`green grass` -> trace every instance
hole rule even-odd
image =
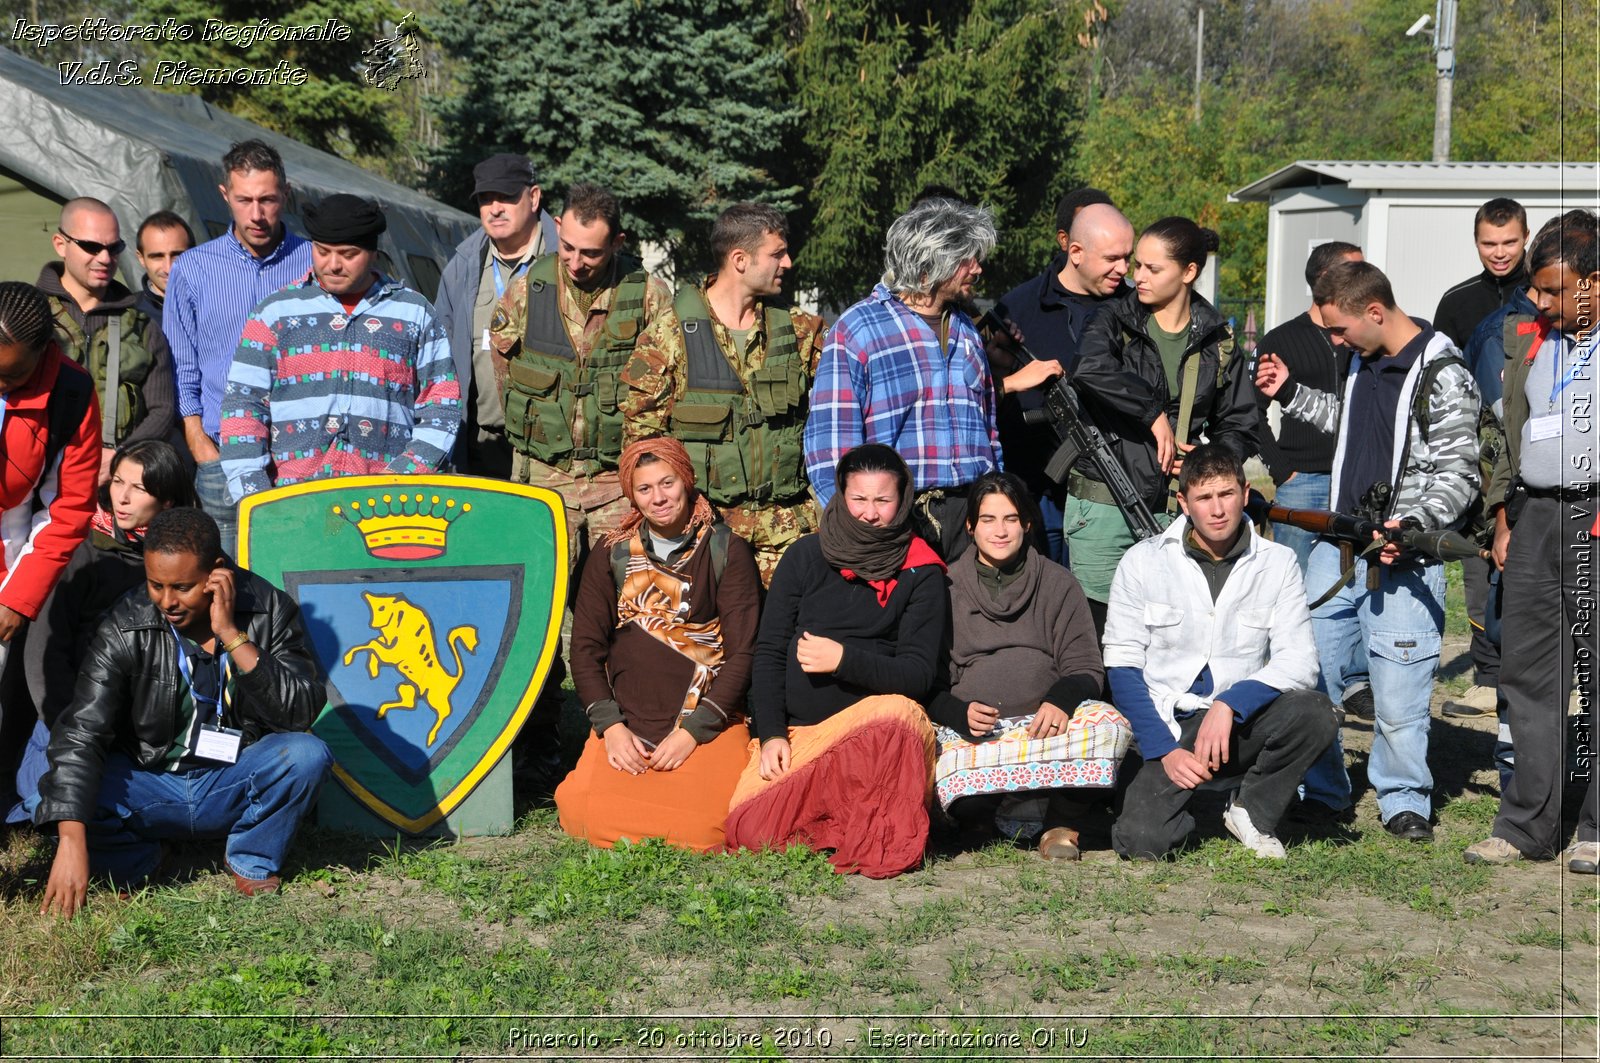
[[[1446,589],[1445,634],[1448,637],[1470,638],[1471,629],[1466,606],[1463,583],[1463,570],[1460,562],[1447,562],[1445,568],[1447,585]]]
[[[932,859],[924,870],[884,883],[837,876],[822,857],[804,850],[728,857],[683,853],[656,842],[597,851],[561,836],[549,810],[526,815],[514,836],[455,845],[381,846],[312,829],[298,845],[297,861],[331,865],[291,875],[283,895],[242,902],[218,873],[145,891],[124,904],[96,888],[87,915],[65,926],[35,916],[44,850],[18,837],[0,855],[0,1014],[8,1055],[200,1056],[205,1058],[530,1055],[510,1045],[512,1036],[583,1036],[591,1056],[638,1057],[658,1038],[669,1057],[728,1029],[761,1037],[706,1058],[812,1059],[821,1049],[801,1043],[825,1025],[838,1055],[854,1058],[1001,1058],[993,1044],[894,1049],[893,1040],[933,1036],[1020,1039],[1026,1054],[1039,1030],[1079,1055],[1200,1058],[1225,1052],[1369,1058],[1399,1049],[1439,1055],[1469,1037],[1478,1051],[1518,1054],[1545,1032],[1470,1017],[1541,1010],[1581,1014],[1593,989],[1560,958],[1593,949],[1594,884],[1571,878],[1565,904],[1555,910],[1550,864],[1490,869],[1463,864],[1460,850],[1480,835],[1494,801],[1476,797],[1445,806],[1435,847],[1404,845],[1366,821],[1348,838],[1295,843],[1283,864],[1258,861],[1231,841],[1216,837],[1170,862],[1049,864],[1009,845]],[[1274,1020],[1284,1011],[1323,1015],[1323,1020]],[[778,1014],[816,1017],[790,1021],[733,1018]],[[174,1015],[160,1022],[119,1016]]]

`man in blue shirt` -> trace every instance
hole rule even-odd
[[[288,231],[280,218],[289,192],[281,156],[261,140],[234,143],[222,161],[226,180],[218,187],[233,217],[230,231],[183,254],[169,276],[163,325],[172,350],[177,380],[178,408],[188,446],[197,463],[196,490],[203,509],[218,522],[224,549],[232,555],[237,541],[237,502],[229,496],[219,457],[220,412],[230,366],[249,312],[266,296],[305,277],[311,269],[310,242]]]

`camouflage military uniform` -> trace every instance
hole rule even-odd
[[[618,478],[614,461],[570,460],[551,465],[519,452],[513,458],[512,481],[553,489],[563,497],[567,513],[570,564],[576,565],[582,544],[591,543],[618,526],[632,509]],[[614,258],[611,276],[585,310],[584,296],[571,285],[564,270],[558,266],[558,304],[561,317],[581,369],[600,340],[608,312],[626,267]],[[528,273],[513,279],[492,316],[490,331],[492,350],[508,361],[519,353],[527,320]],[[645,291],[644,320],[648,322],[670,313],[671,291],[664,281],[649,276]],[[586,435],[581,403],[575,407],[571,429],[575,440]]]
[[[675,309],[653,320],[638,342],[621,376],[625,389],[618,401],[626,417],[625,441],[670,434],[686,442],[696,463],[709,466],[696,469],[701,484],[732,530],[752,545],[764,585],[769,584],[779,559],[790,544],[818,527],[819,510],[805,482],[803,454],[799,455],[792,470],[772,470],[773,455],[765,455],[766,474],[789,480],[796,491],[788,496],[762,501],[734,489],[720,492],[715,487],[715,458],[709,447],[689,442],[683,424],[675,424],[674,411],[689,389],[689,354],[681,316]],[[748,397],[772,350],[765,307],[758,303],[742,358],[735,338],[704,302],[704,291],[715,275],[698,288],[712,335]],[[803,375],[797,403],[780,420],[803,429],[810,384],[821,353],[824,326],[820,317],[789,309],[798,368]],[[732,393],[724,399],[737,419],[742,398]]]

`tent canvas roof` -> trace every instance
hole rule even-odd
[[[57,71],[0,48],[0,169],[64,198],[89,194],[110,203],[126,229],[157,209],[173,209],[195,224],[199,239],[226,226],[229,216],[216,187],[221,177],[220,160],[232,143],[254,137],[270,143],[283,157],[292,192],[287,212],[290,224],[297,227],[299,203],[337,192],[357,193],[377,200],[387,210],[392,244],[403,253],[427,253],[443,265],[453,247],[479,224],[474,216],[372,174],[344,160],[258,126],[205,103],[197,96],[158,92],[135,87],[63,85]],[[122,262],[129,276],[136,266],[129,251]],[[401,260],[394,261],[402,274],[412,273]]]

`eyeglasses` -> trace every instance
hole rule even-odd
[[[104,252],[109,252],[114,258],[121,255],[127,247],[126,241],[120,240],[107,244],[75,238],[58,229],[58,235],[76,245],[92,258]]]

